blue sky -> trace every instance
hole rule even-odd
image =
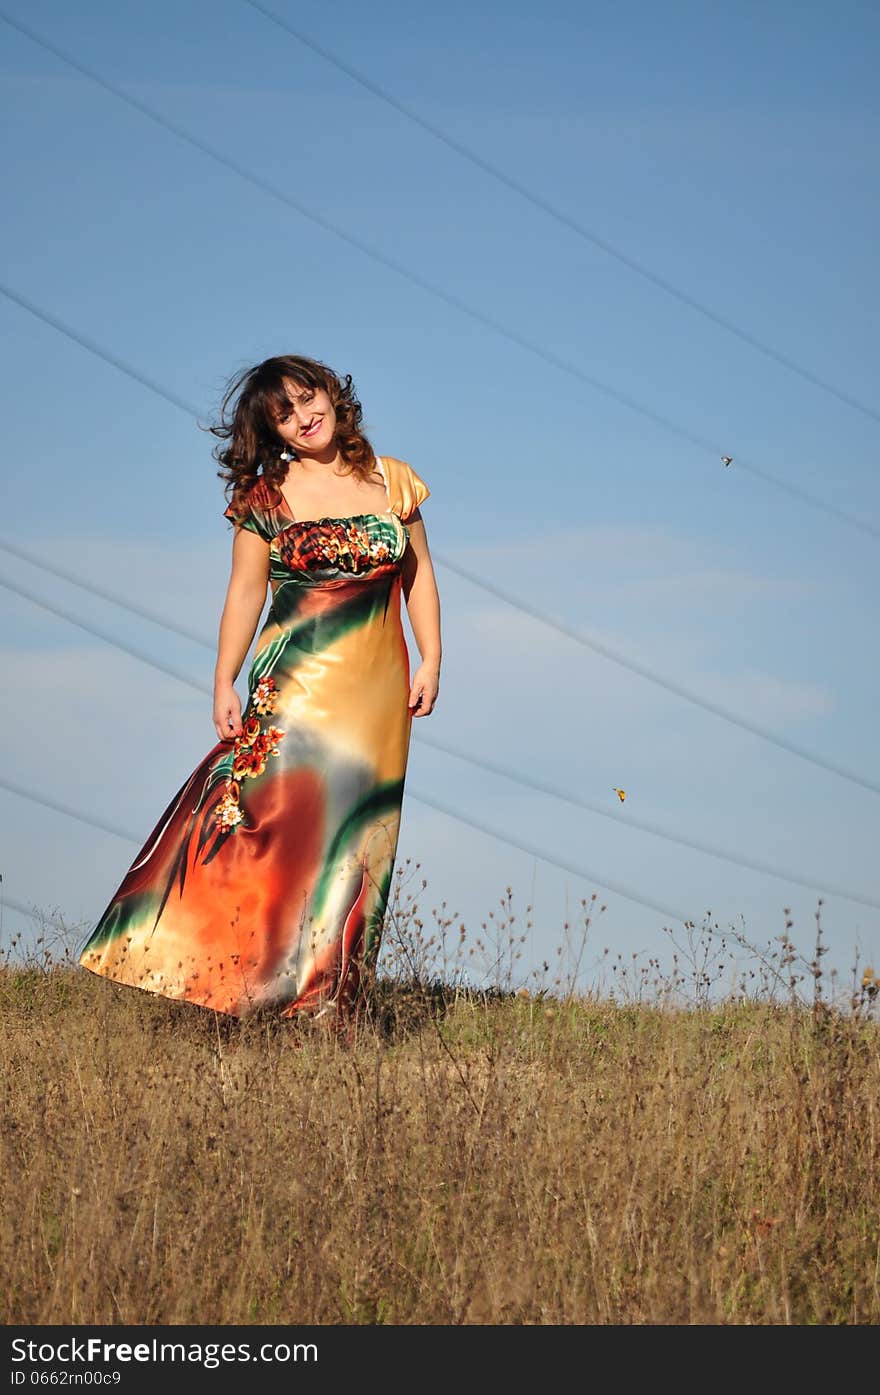
[[[353,375],[376,451],[408,460],[433,490],[423,509],[443,600],[444,661],[436,713],[414,724],[398,859],[418,860],[426,927],[435,907],[478,932],[510,885],[520,931],[533,907],[522,972],[550,957],[594,890],[608,907],[593,928],[586,973],[604,950],[669,959],[670,914],[734,925],[760,944],[781,932],[790,906],[797,940],[809,947],[818,892],[636,830],[635,822],[876,901],[880,796],[686,702],[464,579],[456,567],[746,721],[878,785],[877,538],[762,481],[749,465],[880,529],[877,410],[878,10],[866,3],[483,4],[342,3],[304,14],[287,0],[268,5],[316,43],[623,255],[870,411],[849,405],[693,309],[463,158],[242,0],[139,5],[9,0],[1,9],[7,215],[2,226],[6,466],[0,556],[5,781],[142,837],[214,740],[209,697],[34,604],[24,590],[209,688],[232,543],[209,437],[194,418],[16,301],[17,296],[210,420],[232,373],[275,352],[310,353]],[[89,926],[117,887],[138,846],[2,789],[3,938],[33,929],[13,900]],[[834,965],[880,960],[880,910],[832,893],[821,908]],[[13,27],[18,22],[253,176],[256,185],[142,114]],[[606,810],[605,818],[443,754],[429,740],[464,750]],[[203,648],[54,576],[40,560],[206,637]],[[314,216],[288,206],[258,184],[272,186]]]

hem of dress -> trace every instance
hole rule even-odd
[[[169,993],[160,987],[132,983],[96,968],[93,968],[79,960],[78,966],[94,976],[122,987],[146,993],[156,997],[163,997],[168,1001],[186,1003],[191,1006],[237,1020],[243,1020],[259,1011],[258,1006],[243,1013],[217,1007],[186,995]]]

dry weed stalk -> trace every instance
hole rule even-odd
[[[509,888],[474,940],[442,901],[427,932],[416,895],[404,895],[405,863],[392,899],[379,971],[369,979],[364,1011],[349,1042],[263,1014],[240,1021],[100,981],[76,968],[67,926],[43,935],[29,954],[11,944],[0,961],[3,1079],[0,1319],[5,1323],[875,1323],[880,1317],[880,1034],[877,979],[867,968],[842,998],[828,974],[819,910],[813,950],[800,954],[788,912],[780,939],[760,948],[711,919],[672,935],[673,969],[665,974],[658,959],[603,952],[591,964],[599,986],[582,988],[599,905],[585,898],[577,930],[566,923],[556,959],[517,977],[533,923],[520,930]]]

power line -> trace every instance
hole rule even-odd
[[[612,821],[622,827],[639,831],[731,864],[824,894],[837,896],[880,911],[880,900],[828,883],[806,878],[799,874],[780,870],[765,862],[726,852],[712,844],[665,830],[659,824],[630,814],[624,815],[610,811],[597,803],[573,796],[557,784],[536,779],[460,749],[448,743],[420,736],[417,741],[442,753],[536,791]]]
[[[502,831],[458,813],[435,799],[415,793],[411,788],[407,787],[404,793],[409,797],[496,839],[562,870],[583,878],[632,902],[682,922],[691,918],[681,915],[678,911],[637,894],[620,883],[594,877],[590,872],[574,863],[559,859],[556,855],[511,838]],[[49,804],[49,808],[55,808],[73,818],[93,826],[95,822],[90,816],[81,816],[67,808]],[[33,918],[40,918],[21,903],[7,897],[5,903]],[[139,845],[141,840],[136,839],[131,840]]]
[[[821,500],[809,491],[796,484],[786,481],[763,469],[749,462],[739,455],[736,460],[737,467],[797,500],[821,511],[843,523],[853,527],[871,537],[880,538],[880,526],[865,518],[850,513],[825,500]]]
[[[213,651],[217,646],[194,631],[180,625],[157,612],[143,607],[133,602],[122,600],[118,595],[53,564],[48,563],[45,557],[22,547],[6,538],[0,537],[0,549],[25,561],[42,571],[48,573],[93,595],[195,644]],[[34,600],[29,594],[26,599]]]
[[[648,272],[636,264],[630,263],[622,254],[618,253],[615,249],[605,245],[595,238],[585,230],[580,229],[577,225],[571,224],[574,228],[585,236],[594,241],[611,255],[618,257],[618,259],[624,261],[627,265],[631,265],[633,269],[653,280],[659,285],[673,293],[678,295],[683,302],[689,304],[702,313],[709,315],[710,318],[715,318],[717,323],[721,324],[726,328],[730,328],[733,332],[738,334],[763,352],[769,353],[771,356],[775,357],[786,366],[792,367],[794,371],[801,373],[819,386],[838,395],[842,400],[856,407],[860,410],[866,411],[870,415],[877,415],[868,408],[863,407],[863,405],[836,392],[836,390],[802,369],[797,365],[790,362],[758,342],[753,340],[742,332],[736,326],[732,326],[714,316],[711,312],[681,293],[677,292],[675,288],[669,286],[658,278],[654,277],[652,273]],[[34,41],[49,49],[80,70],[87,76],[105,86],[115,95],[120,97],[136,107],[143,112],[165,126],[179,136],[202,149],[207,153],[218,159],[243,177],[248,179],[252,182],[258,183],[254,177],[247,172],[237,168],[229,161],[217,155],[216,152],[194,140],[188,133],[176,128],[166,120],[158,116],[148,108],[136,102],[126,94],[115,88],[70,59],[68,57],[28,32],[23,26],[12,21],[6,16],[0,15],[0,18],[3,18],[14,27],[18,28]],[[26,308],[38,315],[56,328],[78,340],[78,342],[118,368],[136,378],[147,387],[165,397],[170,401],[188,411],[192,411],[193,415],[197,415],[195,411],[192,407],[165,390],[158,387],[156,383],[133,370],[127,365],[123,364],[121,360],[115,359],[96,346],[93,342],[88,340],[83,336],[78,336],[70,331],[67,327],[61,325],[61,322],[42,311],[37,309],[23,298],[10,290],[4,291],[11,299],[16,300]],[[665,418],[642,407],[642,405],[610,388],[576,369],[571,365],[566,364],[554,356],[547,357],[547,361],[567,372],[571,372],[580,377],[586,382],[602,391],[607,392],[618,400],[629,406],[635,410],[640,411],[649,416],[654,420],[674,431],[695,443],[703,446],[707,449],[712,450],[711,446],[701,439],[683,431],[673,423],[670,422]],[[515,343],[516,342],[533,352],[544,354],[541,350],[535,346],[517,336],[513,335],[504,327],[475,311],[454,297],[450,297],[429,283],[418,278],[415,283],[432,293],[440,295],[456,308],[479,319],[485,324],[501,333],[513,338]],[[107,634],[91,626],[86,624],[77,618],[55,607],[48,606],[43,602],[26,591],[22,588],[10,583],[2,583],[9,586],[11,589],[16,590],[22,595],[29,599],[34,603],[52,611],[54,613],[86,630],[111,643],[131,654],[135,657],[144,659],[137,651],[132,648],[121,643],[113,638],[108,638]],[[855,519],[839,510],[834,509],[834,506],[829,506],[811,496],[804,491],[798,489],[790,485],[783,481],[778,480],[773,476],[757,470],[752,467],[744,466],[744,468],[751,468],[753,473],[757,474],[760,478],[794,493],[795,496],[807,502],[819,507],[827,509],[835,513],[837,517],[846,522],[865,528],[866,526],[863,520]],[[155,614],[133,606],[127,606],[126,608],[130,609],[155,623],[164,625],[165,627],[178,633],[189,639],[193,639],[196,643],[207,643],[194,636],[191,632],[183,630],[171,623],[163,620]],[[176,678],[180,681],[186,682],[190,686],[195,687],[200,691],[208,693],[211,691],[208,687],[194,683],[176,671],[151,659],[147,660],[143,660],[150,663],[154,667]],[[854,778],[852,774],[844,771],[840,767],[832,766],[827,763],[812,757],[810,755],[790,745],[783,745],[783,749],[787,749],[795,754],[800,755],[807,759],[812,759],[815,763],[820,764],[834,773],[841,774],[846,778]],[[489,763],[480,761],[474,761],[474,758],[463,755],[459,752],[454,752],[450,750],[450,753],[458,755],[462,759],[469,760],[477,764],[483,764],[486,768],[493,769],[498,773],[504,774],[509,778],[516,780],[522,783],[532,783],[520,776],[513,775],[498,766],[493,766]],[[320,222],[322,226],[325,226],[338,235],[345,236],[337,229],[323,220],[317,218],[307,210],[298,205],[291,200],[286,200],[294,207],[306,217],[310,218],[314,221]],[[564,215],[560,215],[554,210],[548,206],[545,206],[527,191],[516,185],[511,181],[507,180],[510,187],[523,194],[527,197],[531,197],[533,202],[537,202],[539,206],[545,207],[545,211],[564,220]],[[460,818],[461,817],[435,801],[425,799],[420,796],[415,797],[453,818]],[[401,274],[409,276],[410,279],[415,279],[412,273],[386,258],[378,254],[378,259],[384,260],[385,264]],[[734,721],[739,725],[744,725],[741,721],[722,709],[711,707],[706,707],[706,710],[714,711],[726,720]],[[670,911],[664,907],[659,907],[654,903],[648,902],[641,898],[637,898],[629,897],[629,899],[635,899],[641,904],[646,905],[653,909],[658,909],[664,914],[676,915],[679,913]],[[652,681],[659,681],[656,675],[652,675],[647,671],[628,662],[626,666],[630,667],[633,671],[641,674],[641,676],[647,677]],[[540,857],[546,861],[554,861],[554,859],[547,858],[544,854],[528,847],[522,844],[512,844],[521,850]],[[349,238],[345,238],[368,255],[377,255],[371,248],[355,239]],[[498,834],[493,830],[485,826],[464,818],[460,820],[469,823],[474,827],[486,832],[492,836],[504,836]],[[450,566],[475,585],[485,588],[483,583],[470,576],[459,568],[455,568],[452,564],[444,563],[444,565]],[[780,744],[777,738],[769,736],[758,728],[746,725],[745,729],[753,732],[758,735],[762,736],[766,739],[773,740],[776,744]],[[679,696],[683,696],[692,701],[696,701],[691,696],[676,686],[671,686],[668,684],[663,684],[672,692]],[[601,647],[594,644],[591,647],[597,648],[597,652],[605,653],[606,657],[610,657],[616,662],[625,662],[620,659],[619,656],[615,656]],[[493,593],[498,595],[509,604],[516,606],[517,608],[524,609],[519,603],[497,591]],[[754,870],[766,871],[771,875],[785,875],[776,873],[773,869],[758,864],[754,864]],[[97,587],[90,587],[89,589],[93,590],[95,594],[102,595],[106,599],[116,601],[116,598],[105,592],[101,592]],[[714,850],[702,847],[696,844],[688,844],[702,851],[708,851],[713,855],[727,857],[726,854],[715,853]],[[561,866],[566,870],[574,871],[579,875],[588,875],[581,872],[580,870],[558,862],[555,864]],[[479,157],[474,156],[469,152],[461,148],[459,152],[479,163]],[[89,820],[97,827],[102,827],[105,831],[112,832],[116,831],[105,825],[98,824],[93,820]],[[283,197],[275,190],[268,186],[261,186],[276,197]],[[557,791],[550,790],[549,787],[545,787],[547,792],[554,793],[559,797],[564,798],[570,798],[564,794]],[[494,170],[490,167],[486,166],[489,172],[504,180],[506,177]],[[69,812],[65,807],[59,804],[49,806],[57,809],[62,812]],[[437,134],[442,139],[444,138],[442,134],[435,131],[425,123],[421,122],[427,129],[432,130],[432,134]],[[594,811],[610,817],[607,811],[595,808]],[[545,623],[548,623],[545,618],[534,612],[530,612]],[[658,832],[658,836],[668,837],[670,836],[662,833],[650,828],[646,831]],[[18,550],[14,546],[10,546],[9,550],[14,552],[18,551],[20,555],[27,555]],[[573,635],[571,636],[577,638],[582,642],[591,643],[580,636]],[[73,580],[75,584],[82,585],[83,583],[72,577],[65,578]],[[25,791],[17,789],[18,793],[25,794],[25,797],[33,797],[27,795]],[[329,57],[330,61],[337,61],[327,54],[322,54],[322,56]],[[870,784],[865,787],[875,789],[879,787]],[[280,23],[275,16],[269,15],[269,17]],[[851,894],[844,892],[835,893],[849,896]],[[385,93],[377,92],[377,95],[385,97]],[[872,529],[868,526],[867,531],[875,532],[877,530]],[[621,891],[621,895],[628,896],[627,892]],[[302,36],[294,33],[294,37],[301,38]],[[315,48],[316,51],[320,52],[315,45],[309,45]],[[573,633],[563,629],[562,633]],[[859,900],[863,898],[854,897],[850,899]],[[394,105],[393,99],[385,98],[390,101]],[[309,43],[308,40],[302,39],[303,42]],[[865,902],[865,904],[877,904],[870,902]],[[511,842],[513,841],[505,838],[505,841]],[[437,744],[429,741],[427,744]],[[416,120],[421,120],[417,117],[412,118]],[[569,800],[576,804],[578,801]],[[738,460],[739,465],[744,462]],[[789,877],[786,877],[787,880],[793,880]],[[562,629],[558,624],[556,628]],[[408,116],[412,113],[405,112]],[[405,110],[401,106],[399,110]],[[537,788],[541,787],[537,785],[533,786]],[[253,8],[260,8],[257,5]],[[699,705],[707,706],[704,703]],[[866,783],[860,780],[859,783]],[[46,565],[41,561],[41,565]],[[728,858],[728,860],[737,860],[733,859]],[[590,807],[584,805],[581,807]],[[248,4],[252,1],[248,0]],[[351,74],[356,77],[357,75]]]
[[[683,924],[694,919],[661,903],[632,894],[620,883],[604,878],[600,880],[576,865],[525,842],[515,840],[493,828],[460,814],[433,798],[417,793],[416,798],[440,812],[479,831],[499,839],[520,851],[575,875],[583,876],[589,881],[647,908],[671,917]]]
[[[875,793],[880,793],[880,782],[870,779],[857,771],[818,755],[736,714],[719,704],[699,696],[692,691],[581,631],[577,630],[513,597],[492,583],[476,577],[454,562],[443,560],[444,566],[472,584],[555,630],[566,637],[697,707],[815,766]]]
[[[467,752],[429,737],[415,736],[418,742],[516,783],[614,821],[629,829],[635,829],[747,869],[772,876],[783,881],[844,898],[880,910],[880,902],[838,886],[777,869],[766,863],[752,860],[662,829],[657,825],[632,817],[622,818],[595,804],[572,796],[564,789]],[[21,595],[49,612],[71,622],[145,664],[171,676],[196,691],[212,697],[213,689],[156,661],[150,656],[104,631],[92,626],[0,577],[0,584]],[[0,777],[0,785],[21,796],[63,813],[71,813],[69,807],[32,793]],[[73,814],[105,831],[118,832],[86,815]],[[121,608],[128,609],[124,602],[116,601]],[[138,835],[126,833],[134,842]]]
[[[812,753],[756,724],[739,717],[722,706],[703,698],[594,639],[572,629],[472,574],[447,559],[435,554],[441,564],[475,586],[494,595],[506,603],[619,665],[710,713],[723,719],[797,757],[876,793],[880,793],[880,784],[855,771]],[[0,283],[0,291],[68,336],[174,405],[197,417],[195,409],[125,364],[122,360],[109,355],[56,319],[45,314]],[[198,643],[205,643],[190,633],[164,621],[156,621]],[[107,599],[117,600],[79,579],[65,577]],[[18,556],[28,556],[22,549],[10,547]],[[41,558],[38,564],[45,570],[53,570]],[[155,616],[145,612],[136,612],[154,621]],[[73,620],[82,627],[88,628],[82,621]],[[22,592],[29,599],[35,599],[31,594]],[[36,604],[46,606],[45,602],[35,600]],[[12,583],[0,582],[15,589]],[[875,531],[871,525],[867,531]]]
[[[669,693],[814,766],[874,793],[880,793],[880,782],[842,764],[816,754],[696,693],[604,643],[513,596],[494,584],[473,574],[440,554],[432,553],[440,564],[477,588],[494,596],[521,613]],[[118,640],[113,635],[46,601],[18,583],[0,576],[0,585],[149,664],[172,677],[211,695],[212,691],[204,685],[196,685],[185,675],[160,661],[145,657],[140,651]],[[53,567],[41,558],[35,558],[19,547],[11,547],[10,551],[80,587],[169,629],[209,649],[214,646],[198,635],[181,630],[155,613],[147,613],[81,579]],[[0,539],[0,549],[8,545]]]
[[[876,421],[880,421],[880,412],[841,390],[781,352],[766,344],[734,322],[707,306],[637,260],[629,256],[555,205],[492,163],[405,104],[363,73],[255,0],[242,1],[387,105],[417,125],[448,148],[575,234],[653,285],[766,356],[849,406]]]
[[[213,697],[213,687],[199,683],[173,667],[151,657],[147,657],[132,645],[118,639],[109,632],[77,617],[67,610],[41,598],[26,588],[0,575],[0,585],[50,613],[57,616],[184,684],[210,697]]]
[[[718,458],[721,454],[717,446],[626,394],[594,377],[576,365],[543,348],[507,325],[464,301],[298,201],[240,165],[234,160],[92,70],[18,21],[1,12],[0,19],[143,115],[257,188],[418,287],[560,371],[584,383]],[[832,517],[874,537],[880,537],[880,527],[821,499],[805,489],[752,464],[736,452],[737,468]]]
[[[417,793],[409,785],[404,793],[409,796],[458,822],[464,823],[476,830],[570,874],[580,877],[607,891],[611,891],[629,901],[685,924],[693,920],[693,916],[685,916],[678,910],[637,894],[623,884],[606,878],[597,878],[584,868],[528,843],[510,838],[508,834],[483,822],[469,818],[432,797]],[[41,916],[14,898],[4,897],[6,904],[33,919],[41,919]],[[83,822],[94,823],[90,818]]]
[[[580,631],[575,630],[471,573],[438,553],[433,553],[440,564],[470,583],[537,621],[666,691],[802,760],[875,793],[880,793],[880,784],[856,771],[818,755],[739,716],[721,705],[706,699]],[[201,637],[181,628],[159,616],[123,601],[92,584],[59,569],[19,547],[0,539],[0,547],[93,593],[209,649],[215,647]],[[58,608],[55,612],[65,619],[121,648],[127,647],[113,637]],[[44,609],[53,610],[51,605],[13,582],[0,578],[0,584],[19,593]],[[150,390],[179,406],[183,405],[146,379],[138,377]],[[173,677],[181,677],[177,671],[152,660],[146,660]],[[128,649],[137,658],[143,657],[137,650]]]
[[[49,810],[59,813],[98,830],[142,846],[146,835],[141,837],[133,832],[105,822],[89,814],[84,813],[61,801],[37,794],[0,775],[0,788]]]
[[[880,793],[880,783],[855,770],[816,754],[707,699],[581,631],[574,628],[507,593],[492,583],[478,577],[436,552],[431,553],[439,564],[476,587],[494,596],[521,613],[669,693],[717,717],[818,768],[875,793]],[[179,671],[149,657],[105,631],[44,600],[17,583],[0,576],[0,584],[49,612],[55,614],[181,681],[211,695],[213,690],[194,683]],[[59,572],[66,579],[106,599],[106,594],[89,583]],[[206,648],[213,649],[213,645],[198,636],[186,635]],[[28,557],[44,570],[53,571],[52,565]],[[125,609],[141,613],[116,597],[114,603]],[[164,624],[162,620],[153,614],[147,616],[153,623]],[[28,556],[24,549],[16,549],[18,555]]]
[[[0,283],[0,292],[8,298],[53,328],[169,402],[197,419],[199,414],[196,408],[156,381],[146,376],[87,336],[75,330],[59,317],[53,315],[5,283]]]
[[[465,578],[473,584],[498,596],[507,603],[566,634],[612,661],[620,664],[650,681],[657,683],[668,691],[689,701],[727,720],[795,755],[844,778],[858,783],[875,792],[880,791],[880,786],[865,779],[859,774],[827,761],[768,732],[754,724],[748,723],[717,705],[711,704],[645,668],[599,644],[585,636],[577,634],[499,591],[487,583],[477,579],[452,563],[440,558],[441,563]],[[135,379],[176,406],[195,416],[197,412],[193,406],[168,391],[118,358],[107,353],[92,341],[81,335],[55,317],[49,314],[9,288],[0,287],[14,301],[44,320],[54,328],[67,335],[87,349]],[[50,46],[50,51],[58,53],[66,62],[70,62],[101,85],[107,87],[115,95],[121,96],[125,101],[134,102],[128,96],[77,64]],[[104,633],[63,612],[56,610],[58,614],[101,638],[108,638]],[[5,582],[38,605],[51,609],[45,603],[24,590]],[[14,27],[19,28],[37,43],[47,47],[45,43],[14,22],[7,20]],[[181,677],[178,672],[156,662],[154,666],[174,677]],[[170,624],[167,627],[192,639],[192,634]],[[149,109],[144,108],[146,114],[163,124],[163,119],[155,116]],[[144,611],[139,611],[148,619],[155,621],[156,617]],[[191,139],[185,132],[181,133],[172,127],[175,134],[182,134],[185,139]],[[103,594],[105,599],[114,599],[94,588],[96,594]],[[847,521],[853,521],[846,515],[839,515]],[[137,657],[143,657],[133,650],[129,650]],[[76,584],[85,585],[77,579]],[[134,103],[140,111],[140,104]]]
[[[17,911],[33,920],[40,921],[46,921],[58,928],[68,932],[71,928],[60,920],[45,913],[37,912],[14,897],[9,896],[4,893],[2,900],[3,905]]]

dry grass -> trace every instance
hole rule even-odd
[[[105,982],[58,960],[0,965],[4,1078],[0,1321],[5,1324],[356,1323],[876,1323],[880,1317],[880,1033],[872,991],[842,1007],[798,997],[784,950],[757,956],[762,986],[787,973],[791,990],[783,1002],[756,990],[709,1003],[701,992],[699,944],[688,972],[657,983],[648,1002],[644,973],[630,979],[632,993],[584,995],[552,988],[477,991],[464,982],[465,938],[457,931],[455,960],[442,985],[425,968],[455,917],[427,939],[413,907],[406,935],[396,919],[388,973],[375,985],[376,1016],[348,1047],[269,1017],[242,1023]],[[511,968],[518,938],[504,921]],[[689,973],[696,998],[680,1001]]]

